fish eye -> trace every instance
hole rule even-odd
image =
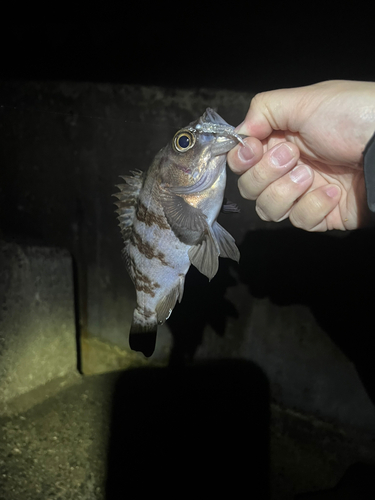
[[[194,146],[195,142],[195,137],[191,132],[187,130],[183,130],[176,133],[176,134],[173,141],[174,149],[179,152],[184,152],[190,149]]]
[[[190,138],[186,135],[181,135],[178,139],[177,143],[179,144],[177,145],[181,147],[179,148],[186,149],[190,144]]]

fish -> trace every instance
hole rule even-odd
[[[220,210],[231,212],[239,211],[234,203],[228,202],[223,204],[226,181],[226,154],[246,137],[236,133],[234,127],[230,125],[212,108],[207,108],[201,117],[177,131],[169,143],[158,152],[147,172],[132,170],[129,175],[120,176],[125,183],[116,186],[119,190],[116,204],[119,224],[124,243],[123,252],[126,268],[136,290],[136,302],[129,337],[130,349],[141,352],[147,357],[152,355],[156,346],[157,327],[169,318],[177,302],[182,300],[186,274],[192,264],[210,280],[217,274],[219,263],[219,256],[239,262],[240,254],[234,239],[217,221]]]

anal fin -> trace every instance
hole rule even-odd
[[[156,307],[156,312],[157,316],[158,324],[163,324],[170,316],[178,298],[179,298],[179,285],[171,290],[169,294],[165,295],[159,302]]]
[[[213,232],[218,244],[221,258],[222,257],[230,258],[238,263],[240,258],[240,253],[236,245],[233,237],[218,223],[215,221],[212,227]]]
[[[210,280],[215,276],[218,270],[218,258],[220,253],[218,245],[215,238],[208,227],[208,229],[205,238],[197,245],[193,246],[189,249],[188,254],[191,263],[203,274]]]

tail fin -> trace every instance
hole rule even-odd
[[[147,323],[149,324],[142,325],[133,321],[130,331],[129,338],[129,344],[131,349],[135,351],[139,351],[143,353],[145,357],[150,357],[153,353],[155,349],[157,332],[157,323],[153,324]]]

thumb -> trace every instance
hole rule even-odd
[[[285,89],[270,91],[257,94],[252,100],[248,112],[244,121],[236,129],[237,133],[255,137],[261,140],[269,136],[274,130],[278,130],[298,132],[304,120],[303,105],[303,101],[306,96],[307,87],[298,87],[300,88]]]

